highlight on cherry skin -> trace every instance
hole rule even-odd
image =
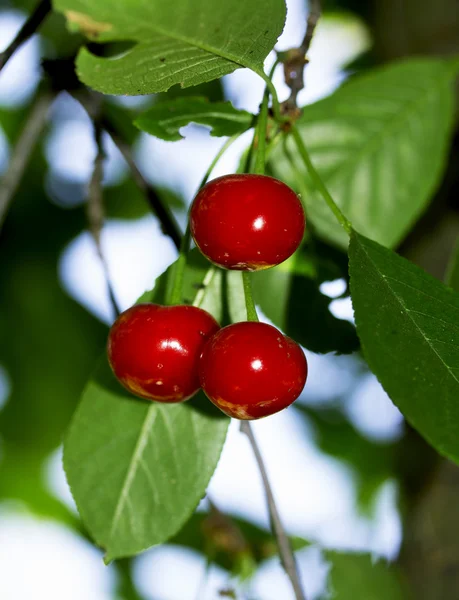
[[[294,402],[302,391],[306,382],[308,370],[306,358],[300,346],[294,341],[269,324],[257,322],[239,322],[222,328],[209,339],[204,348],[199,364],[199,373],[201,385],[208,398],[228,416],[243,420],[251,420],[271,415],[284,409]]]
[[[300,245],[305,231],[305,215],[301,202],[293,190],[284,183],[269,176],[253,174],[231,174],[214,179],[201,188],[193,201],[190,211],[190,227],[193,238],[200,251],[213,263],[226,269],[255,271],[272,267],[281,263],[291,256]]]
[[[209,313],[197,307],[181,305],[165,306],[150,303],[136,305],[123,312],[117,319],[111,328],[108,339],[107,350],[109,363],[115,375],[122,385],[132,393],[142,398],[167,403],[174,403],[184,401],[192,397],[200,388],[198,369],[199,359],[206,341],[219,329],[219,324]]]

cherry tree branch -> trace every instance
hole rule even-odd
[[[50,0],[41,0],[37,5],[32,13],[19,31],[16,36],[6,49],[0,53],[0,72],[8,61],[20,46],[24,44],[37,30],[52,9]]]
[[[102,182],[103,178],[103,168],[105,157],[105,153],[103,148],[102,135],[103,131],[100,123],[99,116],[100,104],[93,118],[94,136],[97,148],[97,153],[94,162],[93,172],[88,186],[87,207],[87,214],[89,226],[103,270],[110,300],[115,318],[121,313],[121,311],[117,302],[109,272],[108,265],[102,249],[101,240],[101,234],[105,217],[104,211]]]
[[[308,61],[306,55],[308,51],[318,22],[321,15],[321,4],[320,0],[309,0],[309,10],[305,35],[301,44],[298,48],[293,48],[281,54],[284,67],[284,76],[286,84],[290,87],[291,91],[290,97],[284,102],[282,108],[284,113],[297,109],[297,97],[299,93],[304,87],[304,68]]]
[[[295,595],[296,600],[307,600],[301,584],[298,569],[292,548],[289,540],[281,520],[262,455],[249,421],[241,421],[240,430],[247,436],[255,457],[260,473],[265,491],[272,530],[276,538],[281,562],[284,569],[291,582]]]
[[[36,145],[40,135],[45,126],[48,111],[55,97],[54,93],[47,91],[41,91],[38,94],[31,108],[26,121],[20,134],[12,153],[7,170],[1,181],[0,188],[0,230],[6,215],[7,211],[21,180],[31,155]]]
[[[121,135],[107,118],[103,117],[101,121],[103,127],[107,132],[125,159],[131,171],[132,176],[137,186],[144,195],[152,211],[157,217],[161,224],[163,232],[171,238],[178,251],[180,251],[181,241],[182,235],[179,227],[175,219],[151,185],[147,181],[139,169],[134,159],[131,146],[123,139]]]

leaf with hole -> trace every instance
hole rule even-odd
[[[333,197],[345,215],[360,232],[386,246],[393,247],[400,242],[423,212],[440,182],[445,166],[453,124],[454,104],[453,85],[458,66],[445,60],[427,59],[412,59],[373,70],[369,73],[353,77],[329,97],[305,108],[298,126],[313,163]],[[348,238],[321,197],[314,188],[292,140],[288,140],[287,153],[279,146],[273,153],[271,163],[276,175],[288,183],[301,194],[307,210],[308,217],[322,237],[345,248],[348,242]]]
[[[147,94],[165,91],[175,84],[187,87],[216,79],[241,67],[248,67],[259,74],[263,74],[263,61],[274,46],[284,26],[286,8],[283,0],[253,0],[249,3],[231,0],[225,2],[176,0],[172,2],[130,0],[101,0],[53,0],[54,8],[65,14],[70,28],[81,32],[93,41],[102,42],[128,41],[133,43],[132,48],[117,56],[106,58],[96,56],[87,49],[80,50],[76,63],[78,76],[85,84],[106,94]]]
[[[254,116],[247,111],[235,109],[230,102],[219,102],[212,103],[201,97],[183,97],[156,103],[153,107],[135,119],[134,123],[139,129],[166,141],[177,141],[184,138],[180,133],[180,129],[190,123],[194,123],[209,126],[213,136],[229,136],[246,131],[251,126]]]
[[[421,433],[438,452],[459,463],[459,295],[405,259],[354,231],[352,235],[349,249],[351,294],[354,308],[357,331],[360,338],[364,355],[371,369],[376,375],[394,403],[401,411],[410,424]]]

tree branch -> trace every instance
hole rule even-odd
[[[41,0],[37,5],[34,10],[16,36],[7,48],[0,53],[0,72],[18,48],[26,42],[37,30],[51,10],[51,0]]]
[[[135,182],[138,187],[145,196],[150,206],[152,211],[157,217],[161,224],[163,232],[171,238],[178,251],[180,251],[181,240],[182,236],[180,229],[175,219],[151,185],[146,180],[135,162],[130,145],[123,139],[112,123],[107,117],[103,117],[101,121],[103,127],[108,133],[128,164]]]
[[[31,107],[26,121],[12,153],[7,170],[2,179],[0,189],[0,230],[1,228],[11,201],[18,187],[33,150],[46,123],[46,119],[49,108],[56,95],[48,91],[40,91]]]
[[[103,174],[103,165],[105,158],[102,140],[102,129],[99,118],[100,104],[93,117],[94,137],[97,147],[97,153],[94,162],[94,169],[88,186],[87,209],[89,228],[95,243],[96,249],[102,266],[111,304],[115,318],[121,313],[120,309],[115,296],[113,287],[109,273],[108,265],[102,250],[101,241],[101,233],[104,222],[103,190],[102,186]]]
[[[307,600],[301,584],[297,566],[293,551],[291,547],[290,542],[283,526],[276,504],[267,472],[260,449],[257,443],[251,426],[249,421],[241,421],[240,430],[247,436],[255,456],[256,461],[259,469],[265,491],[272,529],[277,541],[281,562],[294,590],[296,600]]]
[[[284,75],[286,84],[290,87],[291,91],[290,97],[284,102],[282,108],[284,112],[294,111],[297,107],[297,97],[299,93],[304,87],[304,68],[308,61],[306,55],[308,51],[318,22],[321,15],[321,4],[320,0],[309,0],[309,10],[305,35],[301,44],[298,48],[293,48],[281,54],[281,59],[284,65]]]
[[[154,189],[147,181],[139,169],[134,159],[131,147],[113,122],[102,112],[100,116],[100,125],[108,134],[121,153],[128,165],[135,183],[144,195],[152,211],[161,223],[162,231],[171,238],[178,251],[180,251],[182,234],[178,225],[174,217],[165,205]],[[83,92],[80,90],[72,93],[73,97],[81,104],[91,118],[94,111],[94,105],[99,102],[98,96],[93,93]]]

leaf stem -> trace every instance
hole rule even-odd
[[[335,216],[337,220],[346,232],[350,235],[352,230],[352,226],[333,199],[331,195],[322,180],[319,174],[313,165],[308,152],[296,125],[292,122],[291,127],[291,133],[296,144],[301,157],[315,186]]]
[[[0,53],[0,72],[11,57],[37,30],[43,21],[47,16],[51,10],[51,0],[42,0],[37,5],[22,27],[7,48]]]
[[[246,271],[243,271],[242,274],[243,285],[247,315],[247,320],[257,322],[259,321],[253,297],[251,285],[250,272]]]
[[[277,541],[280,559],[285,571],[291,582],[295,595],[296,600],[307,600],[301,584],[294,554],[279,514],[263,458],[249,421],[241,421],[240,429],[247,437],[252,448],[260,473],[265,491],[272,529]]]

